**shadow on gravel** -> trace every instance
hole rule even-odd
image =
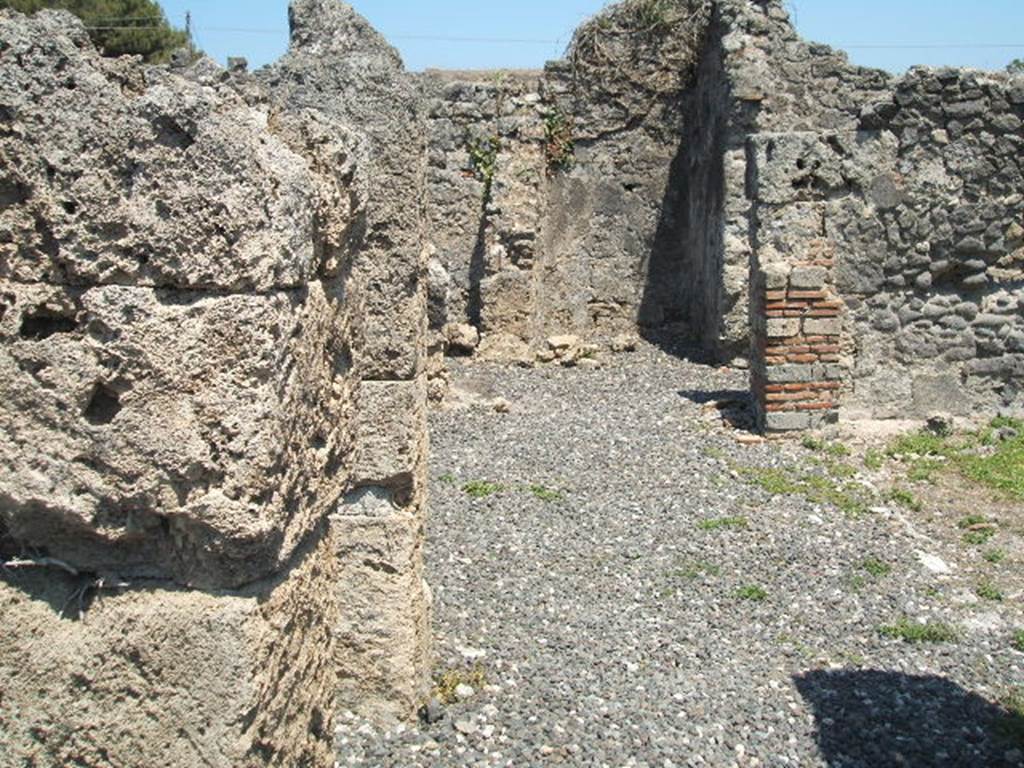
[[[723,420],[735,429],[748,431],[753,429],[754,424],[751,393],[747,390],[680,390],[678,394],[682,397],[698,405],[716,409],[720,414]]]
[[[822,755],[832,768],[891,766],[910,768],[977,766],[1022,766],[1021,737],[1024,733],[1024,719],[944,678],[933,676],[915,676],[879,671],[822,670],[794,676],[795,685],[805,700],[813,707],[817,730],[816,736]]]

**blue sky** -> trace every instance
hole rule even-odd
[[[899,72],[914,64],[945,64],[1000,69],[1013,58],[1024,58],[1024,0],[859,0],[855,3],[832,0],[791,0],[789,4],[800,33],[808,39],[848,48],[853,62]],[[546,60],[560,56],[575,26],[607,4],[601,0],[384,0],[357,0],[352,4],[392,41],[402,54],[408,68],[539,68]],[[184,26],[185,12],[191,10],[198,45],[223,64],[228,55],[246,55],[253,68],[269,62],[285,51],[287,44],[287,0],[162,0],[169,19],[177,26]]]

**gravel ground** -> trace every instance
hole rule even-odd
[[[1006,718],[996,703],[1012,685],[1024,684],[1024,654],[1010,648],[1012,632],[1023,623],[1019,593],[985,601],[975,594],[977,572],[962,543],[930,538],[908,513],[880,505],[859,516],[797,495],[773,495],[749,479],[747,468],[787,467],[809,462],[810,452],[793,443],[740,444],[707,401],[745,397],[746,373],[698,366],[645,345],[635,353],[613,357],[599,370],[455,364],[455,383],[463,388],[508,398],[509,413],[473,406],[432,414],[431,496],[426,568],[434,593],[439,672],[475,688],[466,699],[429,712],[440,720],[381,731],[348,716],[338,724],[339,764],[383,766],[995,766],[1024,764],[1006,727],[1024,724]],[[956,631],[952,642],[909,643],[878,631],[902,619],[945,623]],[[467,483],[497,483],[502,489],[478,498],[465,491]]]

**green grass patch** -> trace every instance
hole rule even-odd
[[[951,466],[969,480],[1018,500],[1024,499],[1024,422],[997,416],[982,430],[955,437],[947,438],[924,432],[901,436],[892,442],[886,449],[886,456],[899,459],[908,465],[907,477],[916,482],[933,480],[937,473]],[[1008,428],[1013,431],[1008,439],[999,439],[999,432]]]
[[[1011,647],[1020,652],[1024,653],[1024,629],[1020,630],[1017,630],[1013,635],[1011,639]]]
[[[865,559],[861,562],[861,568],[875,578],[881,578],[891,574],[892,567],[880,559],[872,556]]]
[[[1002,492],[1017,499],[1024,499],[1024,435],[998,444],[990,454],[972,454],[961,457],[958,463],[962,473],[973,481],[985,486]]]
[[[451,485],[456,484],[456,478],[450,473],[446,473],[439,476],[439,480],[442,484]]]
[[[842,443],[836,442],[831,443],[819,438],[809,435],[802,438],[801,445],[808,450],[824,453],[834,458],[842,458],[850,455],[850,449]]]
[[[677,591],[680,582],[690,582],[717,577],[721,574],[721,567],[706,561],[693,561],[684,563],[680,567],[667,571],[666,576],[671,585],[661,590],[660,596],[665,598],[673,596]]]
[[[751,483],[774,495],[801,495],[813,502],[821,504],[831,504],[847,514],[855,516],[866,512],[871,500],[870,493],[856,483],[843,482],[831,475],[811,472],[798,474],[795,470],[779,469],[743,468],[739,471]]]
[[[1003,593],[991,582],[986,580],[977,586],[974,593],[981,599],[992,601],[999,602],[1003,601]]]
[[[987,543],[996,533],[996,527],[994,523],[982,515],[974,514],[961,518],[957,523],[958,528],[964,531],[962,539],[965,543],[977,546]]]
[[[560,491],[538,484],[531,484],[528,491],[535,497],[546,502],[557,502],[565,500],[564,494]]]
[[[865,454],[863,458],[863,463],[866,468],[875,471],[881,469],[884,463],[885,454],[875,449],[869,449]]]
[[[754,584],[741,586],[735,593],[736,597],[742,600],[747,600],[757,602],[763,601],[768,598],[768,593],[761,586]]]
[[[739,516],[734,517],[714,518],[710,518],[703,520],[698,523],[698,528],[705,531],[730,530],[740,530],[748,528],[749,523],[746,517]]]
[[[922,431],[915,433],[903,435],[896,438],[886,449],[886,455],[894,458],[911,456],[922,457],[949,457],[954,450],[946,438]]]
[[[463,492],[474,498],[484,498],[500,492],[504,490],[504,486],[500,484],[488,481],[478,480],[465,483],[462,487]]]
[[[922,507],[922,503],[914,495],[910,490],[897,487],[890,490],[886,496],[889,500],[909,510],[917,512],[921,511]]]
[[[895,624],[879,627],[879,633],[884,637],[898,639],[908,643],[931,643],[950,642],[956,640],[956,631],[947,624],[936,622],[919,623],[910,621],[906,618],[903,618]]]
[[[994,548],[984,553],[983,557],[988,563],[998,564],[1004,561],[1006,557],[1006,554],[1004,550],[998,548]]]

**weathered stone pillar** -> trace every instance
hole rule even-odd
[[[825,236],[826,203],[821,199],[829,188],[842,187],[843,179],[830,171],[827,159],[831,152],[823,135],[808,133],[761,134],[751,137],[748,154],[750,173],[748,191],[754,206],[754,255],[751,278],[751,382],[758,428],[768,432],[786,432],[816,428],[836,420],[844,370],[840,363],[842,303],[834,287],[835,252],[833,243]]]

